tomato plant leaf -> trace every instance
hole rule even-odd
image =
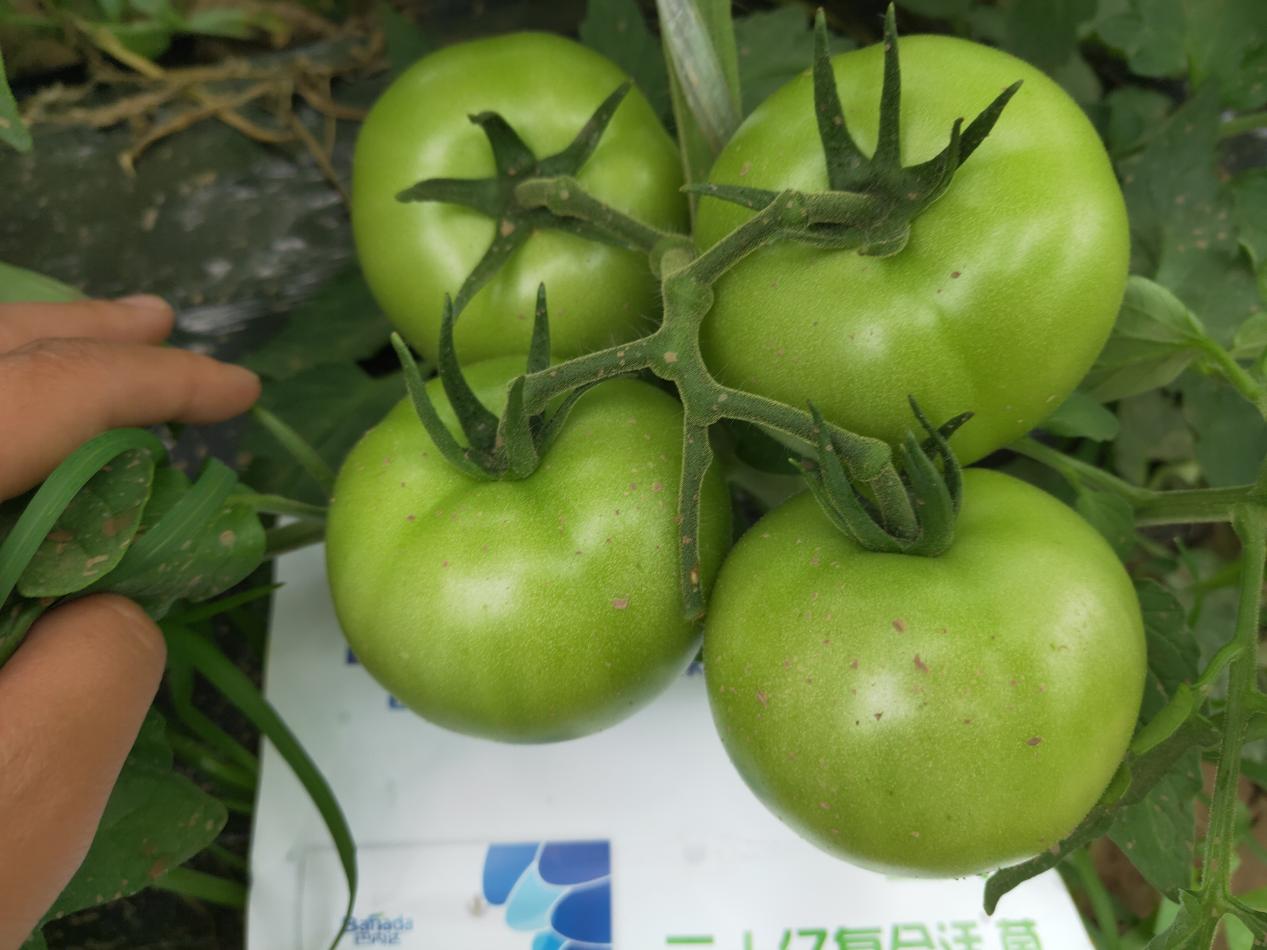
[[[1119,495],[1108,492],[1086,489],[1080,489],[1075,502],[1076,510],[1107,540],[1119,557],[1124,560],[1131,554],[1136,542],[1134,512],[1129,502]]]
[[[1130,217],[1132,237],[1132,270],[1164,285],[1201,316],[1212,338],[1224,343],[1249,312],[1260,304],[1255,274],[1239,243],[1232,222],[1233,192],[1223,181],[1217,160],[1221,114],[1217,94],[1208,86],[1185,102],[1151,135],[1146,146],[1118,164]]]
[[[1014,3],[1005,5],[1003,14],[1004,44],[1008,50],[1050,72],[1066,64],[1077,52],[1079,27],[1097,13],[1097,0],[1050,0],[1040,4]]]
[[[1194,820],[1193,801],[1202,788],[1199,751],[1192,750],[1137,803],[1122,808],[1109,832],[1109,836],[1155,889],[1172,897],[1190,882],[1193,857]]]
[[[1124,9],[1101,20],[1097,26],[1098,36],[1109,46],[1125,56],[1132,71],[1142,76],[1161,77],[1181,75],[1186,68],[1184,0],[1128,0]]]
[[[18,111],[17,104],[7,80],[2,52],[0,52],[0,140],[20,152],[28,152],[32,146],[32,138]]]
[[[579,27],[579,37],[585,45],[611,59],[633,79],[663,121],[671,116],[668,75],[660,43],[649,28],[635,0],[588,0],[585,15]]]
[[[1192,459],[1194,451],[1193,436],[1183,418],[1182,411],[1175,398],[1159,390],[1153,390],[1119,401],[1116,407],[1121,429],[1112,446],[1114,466],[1125,479],[1142,485],[1148,477],[1153,462],[1176,462]]]
[[[241,361],[249,368],[270,379],[284,379],[323,364],[362,360],[386,347],[391,325],[375,302],[358,266],[349,265],[330,278],[315,295],[295,308],[288,314],[279,331],[263,345],[255,348]]]
[[[188,779],[172,770],[172,752],[165,735],[165,722],[157,712],[150,710],[111,793],[95,837],[82,865],[45,916],[45,921],[139,891],[205,848],[219,833],[228,817],[223,805]]]
[[[1196,457],[1207,480],[1214,487],[1254,482],[1267,450],[1267,424],[1257,409],[1229,387],[1210,377],[1189,373],[1182,379],[1183,414],[1193,432]]]
[[[745,116],[780,86],[806,70],[813,57],[813,34],[810,17],[798,6],[782,6],[772,10],[754,12],[733,21],[742,93],[743,112]],[[831,56],[855,48],[851,40],[828,32],[828,51]]]
[[[149,497],[154,471],[154,458],[148,450],[134,449],[121,454],[95,474],[71,500],[40,545],[18,582],[17,592],[27,598],[58,597],[82,590],[110,572],[124,557],[140,524],[142,512]],[[11,527],[24,504],[6,506],[10,515],[7,527]]]
[[[1100,400],[1108,401],[1158,388],[1172,382],[1200,354],[1206,335],[1200,320],[1168,289],[1144,277],[1133,275],[1128,281],[1123,301],[1111,336],[1089,374],[1085,383],[1091,395]]]
[[[1042,428],[1056,435],[1073,438],[1087,438],[1100,442],[1113,440],[1119,434],[1119,422],[1117,417],[1099,401],[1082,390],[1075,390],[1042,424]]]
[[[1138,582],[1136,586],[1147,636],[1149,676],[1141,709],[1141,721],[1151,720],[1174,694],[1181,684],[1191,682],[1199,673],[1200,649],[1190,632],[1184,608],[1172,591],[1155,580],[1146,579]]]
[[[1157,90],[1127,84],[1112,90],[1103,99],[1104,116],[1102,129],[1110,154],[1120,156],[1143,146],[1152,134],[1162,127],[1173,106],[1172,98]]]
[[[1210,945],[1213,936],[1212,929],[1217,923],[1209,921],[1196,895],[1190,891],[1186,890],[1179,895],[1180,909],[1167,928],[1155,936],[1146,946],[1146,950],[1202,950]]]

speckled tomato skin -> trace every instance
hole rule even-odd
[[[736,544],[715,585],[703,651],[712,712],[726,749],[748,785],[774,813],[815,845],[859,865],[899,875],[960,877],[1029,857],[1054,844],[1074,828],[1103,791],[1127,748],[1139,710],[1147,665],[1141,613],[1129,577],[1106,542],[1070,508],[1033,486],[993,471],[968,470],[955,544],[938,559],[864,552],[831,525],[808,495],[799,496],[764,517]]]
[[[912,393],[935,421],[972,410],[974,421],[954,434],[950,442],[966,465],[1026,433],[1059,406],[1089,369],[1110,333],[1123,295],[1129,260],[1129,230],[1124,201],[1106,151],[1082,109],[1042,71],[1003,52],[950,36],[913,36],[900,39],[902,152],[905,165],[932,159],[946,144],[955,118],[971,119],[1009,84],[1024,81],[987,139],[956,172],[948,191],[914,221],[907,247],[889,258],[782,243],[756,252],[735,267],[716,285],[716,303],[701,329],[706,363],[723,382],[800,407],[812,400],[826,418],[850,430],[897,443],[914,424],[906,397]],[[734,135],[710,171],[710,181],[771,189],[824,189],[827,181],[808,71],[765,100]],[[875,149],[883,67],[882,49],[875,46],[832,58],[847,125],[865,153]],[[702,247],[711,246],[752,214],[737,205],[706,198],[700,204],[695,234]]]
[[[338,476],[328,521],[327,568],[337,616],[356,657],[392,694],[422,716],[451,730],[515,743],[569,739],[610,726],[649,701],[686,667],[699,645],[700,627],[683,619],[678,583],[680,532],[675,515],[681,453],[681,407],[666,393],[639,381],[614,379],[584,393],[537,472],[523,481],[475,482],[454,470],[431,444],[406,399],[351,451]],[[716,470],[704,484],[702,552],[705,579],[712,581],[730,538],[729,498]],[[494,411],[501,412],[506,382],[522,370],[522,358],[504,358],[474,365],[465,371],[477,394]],[[428,391],[455,435],[457,426],[437,380]]]

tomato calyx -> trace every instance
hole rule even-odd
[[[878,140],[874,154],[869,158],[861,151],[848,130],[828,51],[825,19],[821,8],[816,15],[813,78],[815,112],[826,164],[829,188],[826,192],[798,194],[797,217],[786,218],[781,237],[829,249],[850,249],[867,256],[891,256],[905,248],[913,220],[946,192],[955,173],[987,137],[1020,84],[1019,80],[1006,88],[964,128],[962,117],[953,123],[948,144],[933,159],[903,168],[900,156],[900,71],[894,7],[890,5],[885,16],[884,65]],[[761,211],[785,193],[751,187],[703,183],[689,186],[689,191]]]
[[[912,396],[908,398],[912,411],[926,436],[922,441],[909,431],[898,449],[903,482],[911,498],[915,521],[913,530],[886,524],[881,511],[854,487],[841,462],[839,442],[815,405],[808,406],[818,433],[815,460],[792,460],[801,470],[816,501],[832,523],[865,549],[878,552],[936,556],[946,552],[953,542],[955,525],[962,498],[962,469],[948,443],[949,436],[971,417],[971,412],[957,415],[935,429]]]
[[[588,386],[574,388],[548,416],[545,410],[527,411],[524,399],[524,376],[517,377],[509,386],[505,412],[500,419],[483,406],[465,378],[456,355],[453,331],[456,316],[454,302],[446,295],[440,334],[438,375],[467,443],[464,447],[445,426],[427,393],[417,362],[399,334],[393,332],[391,342],[401,364],[408,391],[417,416],[434,445],[455,468],[474,480],[523,479],[538,468],[542,455],[557,436],[572,407]],[[545,286],[539,285],[532,333],[525,374],[545,372],[551,358]]]
[[[633,84],[626,80],[602,102],[566,148],[550,156],[538,158],[509,123],[496,112],[482,112],[468,117],[483,131],[491,146],[496,172],[493,177],[476,179],[440,178],[422,180],[396,194],[399,202],[442,202],[470,208],[498,222],[489,247],[459,289],[452,310],[458,314],[510,256],[522,246],[536,229],[559,229],[592,240],[643,251],[664,235],[644,224],[633,235],[575,215],[558,215],[550,206],[571,191],[583,194],[573,178],[588,160]],[[631,220],[620,216],[621,223]]]

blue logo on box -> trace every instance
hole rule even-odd
[[[505,921],[513,930],[534,933],[530,950],[611,950],[612,939],[610,842],[603,841],[490,844],[483,868],[483,895],[488,904],[505,908]]]

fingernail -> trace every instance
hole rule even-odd
[[[170,304],[161,297],[150,294],[135,294],[117,298],[114,302],[128,306],[157,312],[170,313],[172,309]]]
[[[226,363],[221,365],[223,365],[227,373],[237,377],[243,384],[248,383],[255,386],[261,386],[260,377],[253,371],[238,364]]]

